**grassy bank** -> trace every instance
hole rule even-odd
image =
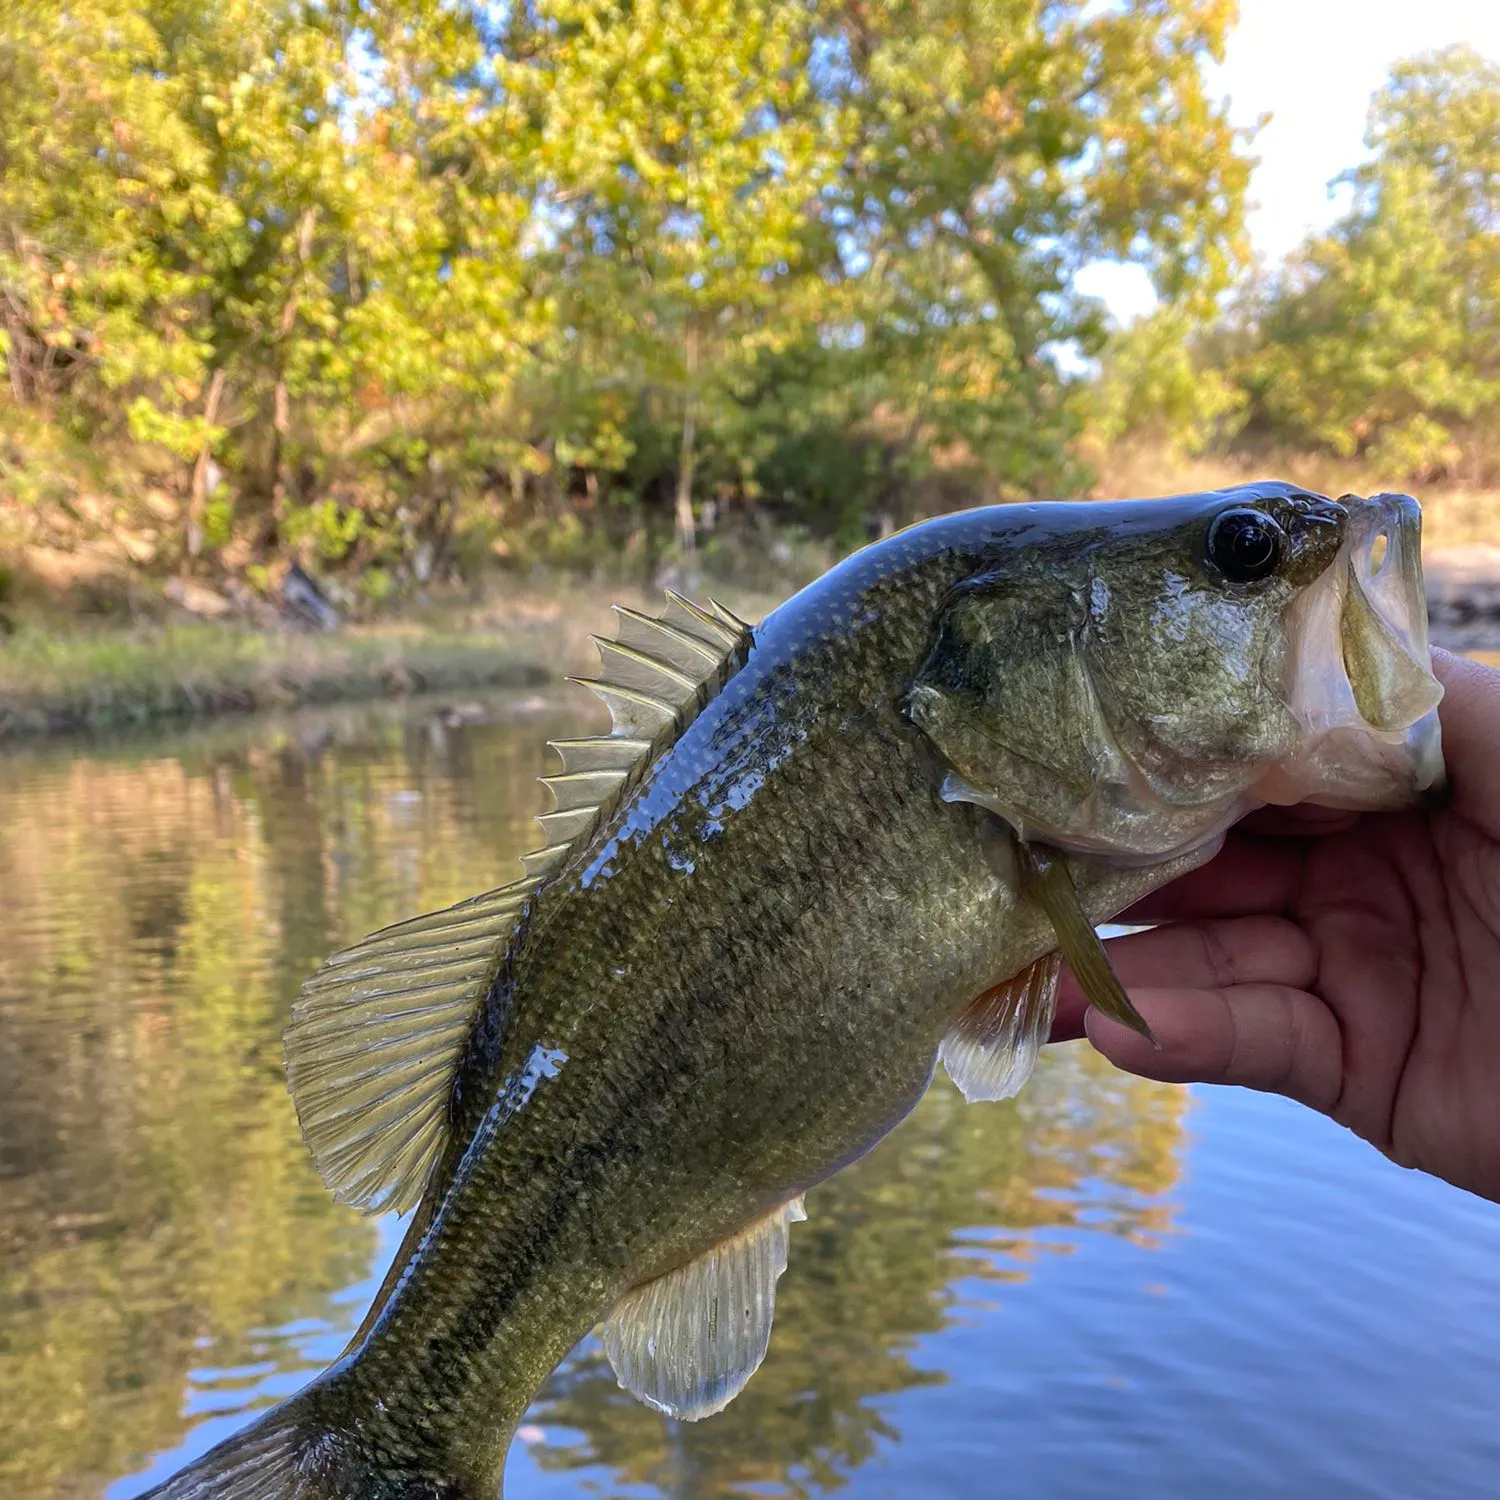
[[[172,719],[401,695],[425,690],[460,691],[543,682],[552,675],[537,640],[502,632],[473,634],[361,631],[333,637],[312,637],[209,624],[188,623],[145,631],[54,633],[22,630],[0,650],[0,738],[59,732],[100,732]]]
[[[454,693],[547,683],[567,672],[591,672],[595,660],[588,636],[614,634],[609,602],[656,610],[659,602],[632,588],[587,589],[572,583],[551,588],[509,592],[502,598],[431,605],[373,624],[352,626],[333,634],[261,629],[241,623],[194,621],[89,627],[54,616],[45,622],[23,620],[13,635],[0,638],[0,741],[58,733],[103,733],[175,720],[435,692]],[[729,590],[721,593],[730,606],[755,619],[774,602],[772,598]]]
[[[116,560],[96,566],[80,548],[30,552],[29,587],[18,591],[10,610],[16,633],[0,637],[0,740],[62,732],[97,732],[230,713],[541,683],[593,665],[588,635],[614,633],[608,603],[618,602],[655,612],[661,596],[631,584],[591,581],[563,571],[545,581],[520,583],[514,573],[491,572],[482,586],[426,604],[397,606],[371,623],[355,624],[330,635],[256,626],[243,619],[193,619],[166,603],[162,581]],[[1436,638],[1458,649],[1488,649],[1500,643],[1500,491],[1421,488]],[[1122,448],[1091,456],[1100,474],[1096,496],[1150,495],[1226,487],[1255,477],[1280,476],[1327,493],[1383,489],[1380,475],[1296,454],[1260,456],[1243,464]],[[744,617],[754,619],[833,560],[834,550],[773,540],[762,556],[732,554],[730,576],[776,582],[776,592],[707,586]],[[134,622],[109,624],[83,613],[101,600]]]

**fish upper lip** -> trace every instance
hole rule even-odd
[[[1353,568],[1365,599],[1412,657],[1430,671],[1426,602],[1421,563],[1421,512],[1416,500],[1404,494],[1382,493],[1361,501],[1345,500],[1349,516],[1344,547],[1339,555],[1344,566]],[[1382,536],[1386,541],[1386,550],[1378,562],[1373,561],[1374,548]]]
[[[1357,502],[1348,497],[1349,520],[1345,546],[1341,551],[1365,599],[1414,662],[1432,676],[1426,599],[1421,556],[1421,510],[1417,501],[1408,495],[1388,491]],[[1439,683],[1432,706],[1407,725],[1402,735],[1411,758],[1416,792],[1440,789],[1446,780],[1437,707],[1443,693]],[[1377,563],[1372,556],[1380,537],[1386,538],[1385,554]]]

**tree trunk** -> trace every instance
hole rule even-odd
[[[273,408],[270,471],[270,485],[273,518],[279,528],[283,520],[285,485],[282,472],[283,456],[290,427],[289,393],[283,370],[278,376],[273,395]],[[298,222],[296,250],[300,271],[281,312],[276,341],[279,347],[289,338],[295,328],[303,279],[310,261],[317,216],[315,208],[305,208]],[[278,347],[278,365],[284,364]]]
[[[685,367],[686,375],[683,418],[675,499],[675,517],[678,540],[685,553],[692,555],[696,545],[696,532],[692,502],[692,490],[695,462],[696,384],[698,345],[696,329],[689,328],[685,340]]]
[[[694,470],[695,412],[690,395],[684,411],[675,500],[675,513],[677,536],[685,552],[690,554],[695,550],[696,540],[694,515],[692,503],[692,487]]]
[[[192,476],[187,524],[185,572],[190,561],[198,557],[202,550],[204,513],[206,506],[209,464],[211,459],[211,441],[205,440],[195,462]],[[216,425],[226,381],[226,371],[222,368],[213,371],[204,403],[204,420],[209,427]]]
[[[286,383],[283,377],[277,381],[273,394],[271,449],[269,467],[272,520],[278,529],[284,520],[284,503],[286,488],[283,476],[283,456],[290,425],[289,395]]]

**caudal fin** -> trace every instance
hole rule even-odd
[[[320,1481],[314,1466],[303,1462],[306,1439],[294,1422],[285,1420],[286,1408],[282,1406],[213,1448],[190,1466],[148,1492],[141,1500],[333,1500],[339,1493]]]
[[[184,1470],[148,1492],[141,1500],[480,1500],[499,1500],[498,1481],[481,1486],[466,1478],[434,1472],[417,1459],[405,1465],[390,1457],[378,1460],[347,1430],[335,1431],[323,1421],[313,1387],[271,1411],[250,1426],[228,1438]]]

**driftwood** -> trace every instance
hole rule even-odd
[[[319,629],[331,631],[340,628],[343,620],[315,580],[294,561],[288,569],[280,587],[280,598],[283,605],[293,615]]]

